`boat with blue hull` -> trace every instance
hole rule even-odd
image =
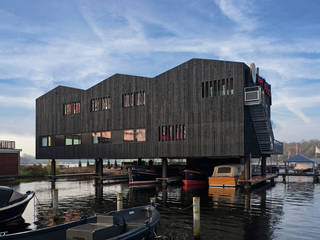
[[[156,236],[156,227],[161,216],[154,206],[149,205],[139,207],[131,208],[119,211],[115,211],[108,213],[95,216],[51,227],[19,233],[0,235],[0,240],[58,240],[104,240],[108,239],[113,240],[154,240]]]
[[[3,186],[0,186],[0,224],[4,223],[9,222],[18,218],[22,215],[30,200],[34,197],[35,193],[31,191],[29,191],[24,194],[15,191],[11,188]]]

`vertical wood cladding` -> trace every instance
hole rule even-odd
[[[0,153],[0,176],[11,175],[18,175],[18,173],[19,167],[18,169],[19,163],[19,153]]]
[[[76,158],[125,158],[192,157],[238,157],[244,155],[244,106],[243,102],[244,72],[245,63],[196,59],[191,60],[152,78],[116,74],[92,87],[86,90],[77,89],[59,86],[36,100],[36,157],[40,159],[53,158],[57,159]],[[233,78],[234,95],[202,98],[202,82],[226,79]],[[83,133],[82,145],[70,146],[41,147],[41,136],[77,134]],[[159,141],[159,127],[179,125],[184,124],[186,128],[186,139],[182,141]],[[146,129],[146,142],[123,142],[123,133],[124,129]],[[145,93],[145,105],[128,107],[123,107],[123,94],[141,92]],[[107,96],[111,98],[111,108],[104,111],[90,112],[91,100]],[[112,131],[112,144],[92,144],[91,133],[96,131]],[[63,103],[80,102],[81,106],[80,114],[63,116]]]

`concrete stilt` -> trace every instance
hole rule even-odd
[[[141,166],[142,164],[142,158],[138,158],[138,163],[137,161],[138,166]]]
[[[243,158],[244,170],[244,180],[250,180],[251,178],[251,173],[250,168],[251,162],[251,158],[250,156],[246,156]],[[248,190],[249,188],[250,190],[250,185],[248,182],[244,185],[244,189]]]
[[[285,183],[286,183],[286,176],[284,175],[282,175],[283,179],[282,182]]]
[[[103,160],[101,158],[97,158],[96,160],[95,158],[95,170],[96,170],[95,172],[97,176],[102,177],[103,175]]]
[[[56,177],[56,161],[57,160],[53,159],[51,161],[51,174],[53,181]]]
[[[262,156],[261,161],[261,176],[265,176],[266,174],[266,157],[264,156]]]

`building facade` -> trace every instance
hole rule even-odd
[[[1,165],[0,172],[0,176],[13,176],[18,175],[19,171],[20,157],[20,149],[15,149],[15,143],[14,141],[10,141],[0,140],[0,167]]]
[[[274,138],[270,121],[271,87],[256,73],[252,73],[247,65],[241,62],[237,62],[197,59],[192,59],[153,78],[116,74],[92,87],[86,90],[59,86],[40,97],[36,101],[36,159],[63,159],[100,158],[122,159],[143,158],[239,158],[250,155],[255,156],[269,155],[273,153]]]

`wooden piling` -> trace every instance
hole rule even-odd
[[[123,194],[121,193],[117,193],[117,211],[119,211],[123,209]]]
[[[200,197],[193,197],[193,234],[194,238],[199,239],[200,237]]]

